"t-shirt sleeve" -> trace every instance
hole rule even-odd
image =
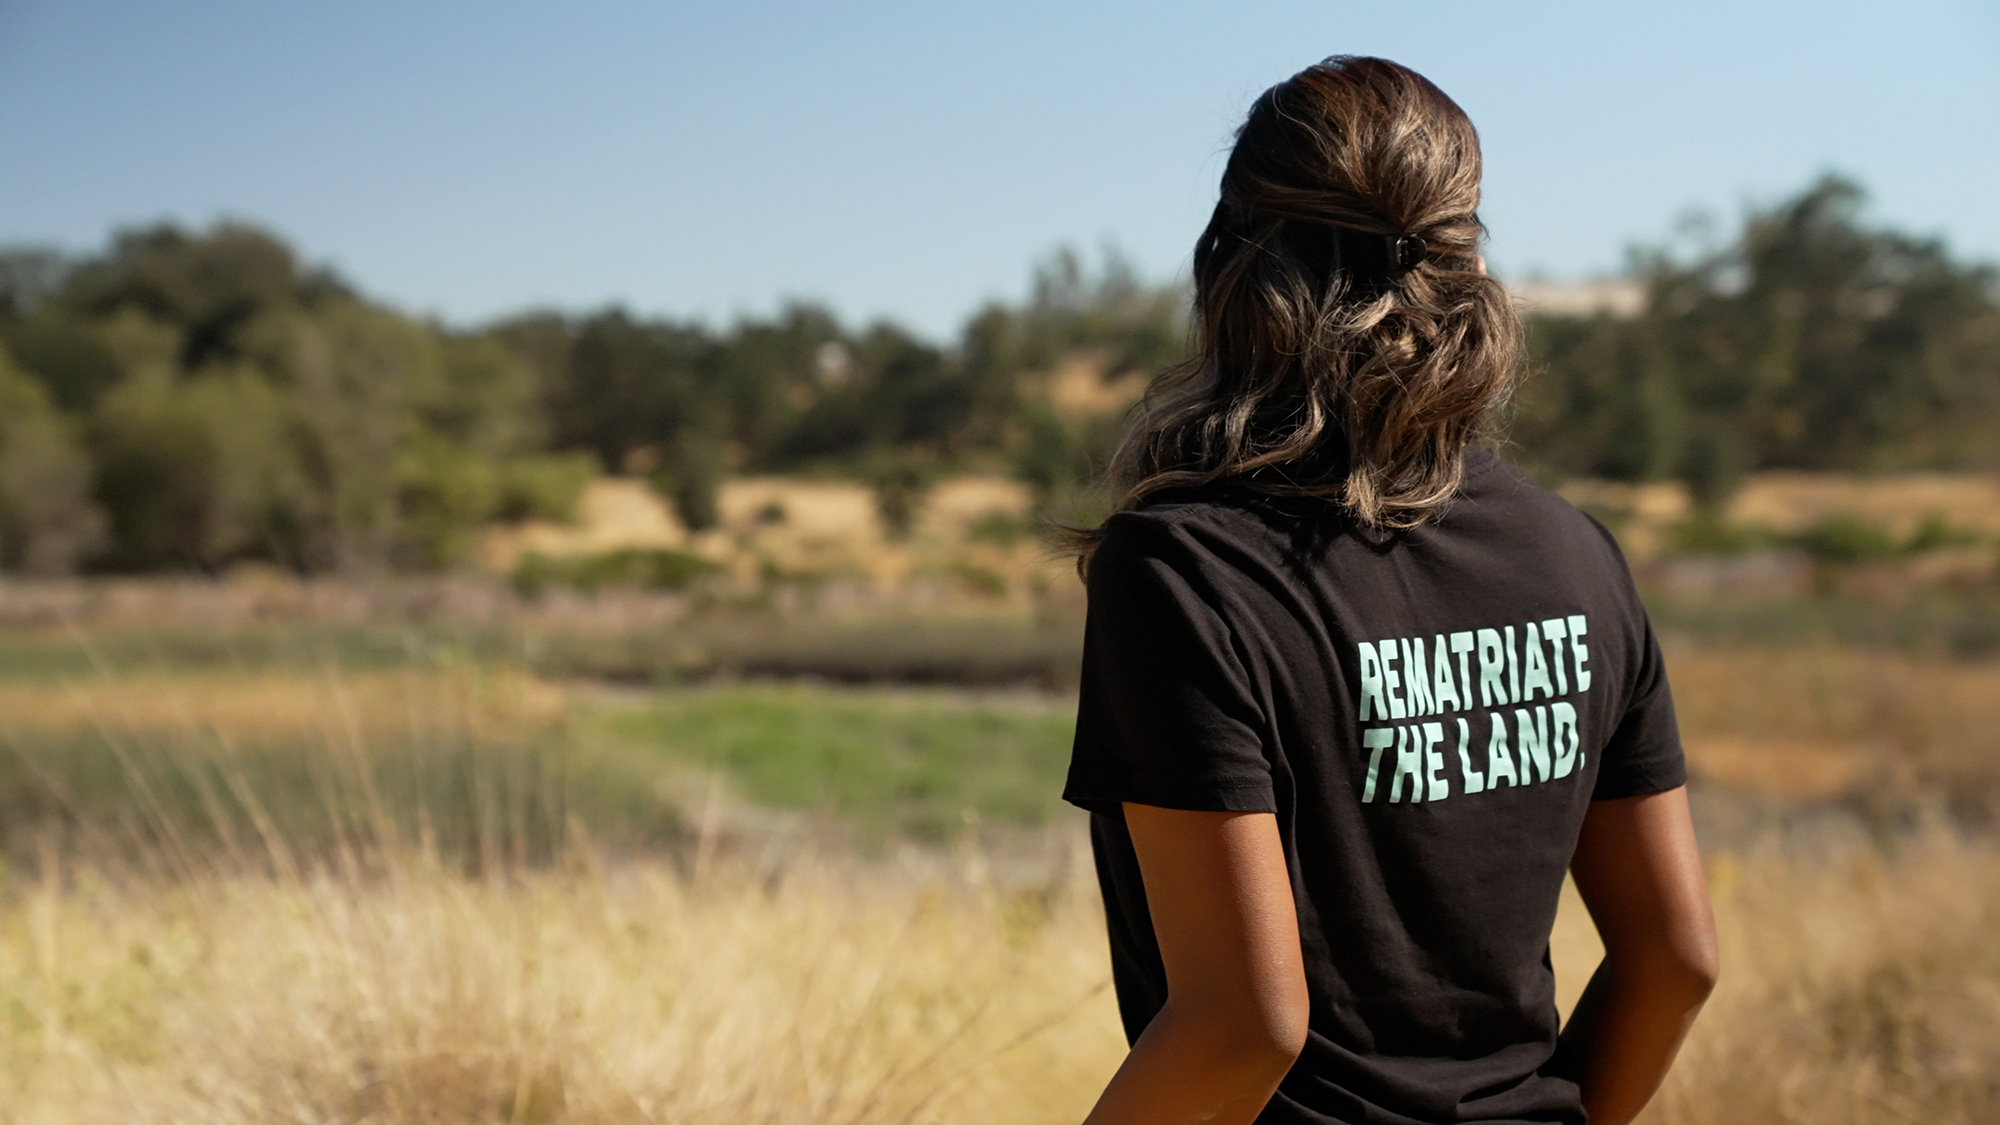
[[[1606,746],[1592,796],[1594,800],[1615,799],[1667,791],[1685,784],[1687,776],[1671,693],[1660,648],[1649,622],[1645,624],[1629,704]]]
[[[1077,728],[1064,799],[1093,811],[1119,817],[1121,801],[1187,810],[1275,811],[1274,790],[1260,732],[1265,724],[1231,631],[1215,603],[1213,590],[1202,578],[1200,553],[1162,528],[1135,517],[1114,517],[1089,565],[1087,614]]]

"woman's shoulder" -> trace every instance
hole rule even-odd
[[[1468,450],[1459,498],[1445,511],[1441,524],[1498,522],[1521,534],[1553,534],[1595,542],[1618,554],[1617,540],[1605,525],[1554,490],[1534,480],[1525,470],[1499,452],[1480,445]]]
[[[1149,497],[1142,507],[1115,512],[1102,524],[1105,539],[1135,545],[1172,540],[1192,543],[1217,539],[1238,539],[1256,535],[1286,508],[1313,507],[1323,515],[1338,515],[1338,508],[1327,501],[1274,497],[1237,482],[1218,482],[1208,485],[1164,491]]]
[[[1607,562],[1624,563],[1616,539],[1602,523],[1529,475],[1501,453],[1485,446],[1468,447],[1458,494],[1432,518],[1412,529],[1380,529],[1361,526],[1338,502],[1317,496],[1273,494],[1241,481],[1225,481],[1155,493],[1140,507],[1114,513],[1102,523],[1095,556],[1109,561],[1107,569],[1151,558],[1173,565],[1205,561],[1241,569],[1292,567],[1317,559],[1383,556],[1445,540],[1470,539],[1504,552],[1510,542],[1530,551],[1560,545]]]
[[[1139,558],[1178,553],[1205,536],[1202,532],[1224,517],[1216,504],[1207,501],[1176,497],[1152,501],[1142,507],[1114,512],[1106,518],[1099,528],[1094,560]]]
[[[1157,561],[1176,570],[1207,569],[1226,557],[1240,561],[1246,556],[1263,553],[1272,533],[1256,511],[1256,498],[1241,488],[1220,484],[1156,494],[1140,507],[1114,512],[1101,523],[1090,566],[1092,576]]]

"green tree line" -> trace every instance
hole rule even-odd
[[[485,523],[566,514],[593,473],[646,474],[694,528],[712,524],[720,480],[743,471],[834,475],[871,481],[891,528],[907,522],[941,471],[1007,471],[1032,485],[1048,511],[1080,515],[1121,420],[1061,410],[1044,388],[1050,370],[1083,356],[1106,380],[1171,364],[1186,348],[1185,292],[1143,282],[1113,253],[1092,268],[1067,251],[1038,267],[1026,298],[979,309],[950,344],[932,343],[889,321],[850,329],[824,308],[802,303],[723,327],[607,309],[581,315],[537,311],[466,330],[407,316],[304,264],[278,236],[230,222],[196,232],[168,225],[119,232],[101,252],[73,258],[34,248],[0,253],[0,569],[40,574],[218,568],[257,559],[307,573],[437,568],[459,563]],[[2000,469],[2000,300],[1992,267],[1956,261],[1940,243],[1865,225],[1856,186],[1831,177],[1748,219],[1729,245],[1686,258],[1650,251],[1634,261],[1648,296],[1638,316],[1532,317],[1536,367],[1511,420],[1512,453],[1543,474],[1684,480],[1712,500],[1757,467]]]
[[[2000,468],[2000,290],[1993,265],[1957,261],[1941,241],[1872,227],[1861,220],[1862,190],[1850,180],[1830,175],[1776,206],[1753,212],[1728,244],[1681,258],[1656,249],[1638,254],[1633,268],[1647,295],[1638,316],[1531,317],[1530,338],[1538,370],[1518,397],[1511,432],[1514,453],[1546,474],[1684,480],[1699,501],[1723,500],[1748,471],[1773,468],[1870,472],[1919,469],[1993,471]]]
[[[802,304],[722,329],[609,308],[582,316],[537,311],[466,331],[410,317],[368,299],[332,273],[305,267],[277,235],[229,222],[199,232],[166,225],[117,233],[102,252],[72,260],[42,249],[0,253],[0,569],[52,575],[76,571],[213,570],[256,559],[307,573],[439,568],[462,560],[480,527],[492,521],[567,515],[586,481],[599,471],[647,474],[694,528],[714,523],[719,482],[727,472],[794,472],[860,477],[874,483],[890,523],[906,523],[936,473],[958,467],[1018,473],[1057,503],[1089,472],[1091,449],[1105,434],[1057,416],[1044,399],[1023,392],[1023,376],[1086,350],[1110,376],[1169,364],[1183,345],[1181,298],[1170,289],[1144,286],[1114,253],[1094,270],[1066,251],[1039,268],[1028,300],[980,309],[955,345],[943,348],[887,321],[851,331],[823,308]]]

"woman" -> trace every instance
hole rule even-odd
[[[1716,976],[1714,932],[1686,805],[1684,769],[1661,655],[1620,553],[1603,528],[1474,442],[1522,369],[1519,323],[1478,256],[1479,144],[1464,112],[1422,76],[1379,58],[1332,58],[1265,92],[1240,131],[1194,260],[1199,354],[1156,383],[1112,467],[1119,511],[1077,539],[1090,599],[1079,722],[1065,798],[1090,810],[1121,1011],[1133,1046],[1089,1122],[1628,1122],[1654,1092]],[[1560,1035],[1547,944],[1565,871],[1572,872],[1606,945],[1606,957]]]

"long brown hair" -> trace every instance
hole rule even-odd
[[[1116,510],[1138,508],[1165,491],[1228,480],[1268,493],[1326,497],[1369,528],[1411,528],[1435,514],[1458,490],[1466,445],[1506,400],[1523,367],[1521,327],[1504,289],[1476,268],[1481,161],[1476,131],[1462,110],[1431,82],[1399,64],[1369,57],[1333,57],[1265,91],[1249,111],[1222,175],[1220,199],[1193,252],[1195,355],[1154,379],[1109,469]],[[1072,543],[1086,565],[1101,530],[1080,530]]]

